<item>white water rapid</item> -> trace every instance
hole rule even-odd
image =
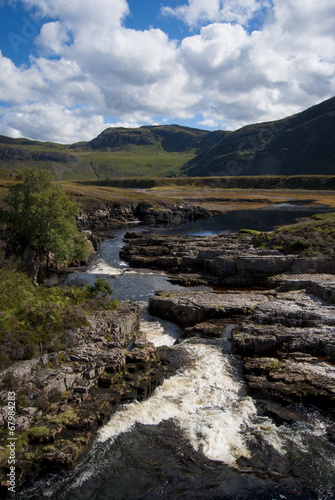
[[[185,366],[161,385],[148,400],[140,403],[135,402],[122,407],[100,431],[98,439],[102,442],[116,437],[122,433],[129,431],[137,423],[156,425],[164,420],[173,419],[183,431],[185,438],[191,443],[195,450],[200,450],[209,458],[233,465],[240,456],[249,457],[250,455],[246,439],[246,429],[252,426],[257,412],[252,399],[246,395],[246,389],[238,370],[232,363],[233,356],[222,353],[222,342],[216,341],[210,344],[202,342],[185,342],[174,348],[184,350],[186,361]],[[153,340],[156,345],[164,343],[171,345],[174,341],[159,322],[143,322],[141,328],[147,332],[148,340]],[[267,418],[261,424],[263,428],[258,430],[268,436],[271,443],[279,452],[283,450],[274,426]]]

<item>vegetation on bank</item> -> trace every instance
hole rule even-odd
[[[253,243],[260,248],[264,247],[278,250],[286,254],[298,254],[302,256],[315,256],[321,253],[325,255],[335,256],[335,212],[325,214],[321,214],[314,216],[312,221],[301,223],[286,227],[282,227],[268,233],[261,232],[253,236]]]
[[[31,358],[38,353],[59,351],[75,344],[76,339],[75,332],[76,328],[87,325],[86,316],[97,310],[118,309],[118,300],[111,297],[113,291],[108,283],[100,277],[93,286],[75,287],[56,287],[48,288],[42,285],[36,287],[28,276],[19,271],[2,268],[0,272],[0,369],[4,368],[14,361]]]
[[[68,195],[85,211],[110,209],[120,207],[130,207],[142,203],[148,204],[154,206],[166,207],[171,205],[180,201],[172,196],[167,195],[162,197],[157,193],[153,192],[141,191],[116,187],[111,187],[79,182],[63,181],[61,184]]]

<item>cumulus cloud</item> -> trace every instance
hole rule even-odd
[[[129,11],[127,0],[24,0],[25,5],[32,9],[42,25],[35,38],[38,55],[30,58],[30,65],[19,67],[0,53],[0,101],[10,104],[0,110],[0,133],[37,139],[67,142],[90,139],[106,127],[122,123],[132,126],[145,123],[159,123],[189,119],[200,115],[199,126],[234,129],[249,123],[280,118],[299,111],[335,94],[335,5],[333,0],[320,0],[317,4],[312,0],[229,0],[190,0],[176,7],[166,6],[164,12],[173,16],[171,22],[178,22],[177,17],[190,26],[190,33],[180,41],[172,40],[160,29],[154,27],[144,31],[126,28],[124,23]]]
[[[162,13],[180,18],[191,27],[207,22],[219,22],[238,23],[242,25],[247,25],[256,14],[261,15],[265,10],[269,8],[270,2],[266,0],[188,0],[188,3],[180,5],[174,8],[168,6],[162,8]]]
[[[122,20],[129,12],[129,7],[126,0],[35,0],[22,0],[27,7],[36,9],[37,13],[40,17],[56,18],[67,23],[73,28],[79,31],[83,29],[90,29],[93,27],[96,31],[120,26]]]
[[[274,9],[261,30],[249,32],[239,24],[221,23],[213,23],[202,28],[199,34],[184,39],[180,45],[186,66],[195,81],[207,97],[207,109],[203,109],[204,120],[200,123],[205,125],[214,121],[218,127],[234,129],[247,123],[280,118],[299,111],[327,97],[334,95],[335,85],[334,57],[335,51],[335,18],[334,5],[330,1],[324,0],[317,6],[311,1],[303,2],[299,0],[274,1]],[[326,28],[322,30],[323,18]]]
[[[69,108],[58,104],[33,103],[20,106],[15,106],[8,108],[0,108],[0,114],[2,114],[2,120],[0,126],[0,133],[4,135],[8,135],[12,137],[27,137],[38,138],[42,141],[47,141],[51,140],[55,142],[68,143],[72,143],[94,137],[104,129],[111,126],[120,126],[120,124],[109,123],[105,123],[102,115],[96,115],[94,108]]]
[[[42,94],[48,91],[48,85],[36,67],[26,68],[19,68],[8,58],[3,56],[0,50],[0,101],[12,103],[23,103],[28,100],[38,99]]]

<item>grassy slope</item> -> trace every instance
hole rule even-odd
[[[13,149],[24,148],[34,153],[60,153],[69,155],[69,160],[65,162],[60,162],[45,160],[25,160],[17,159],[10,161],[0,160],[0,169],[14,170],[29,167],[50,170],[54,176],[58,180],[99,179],[108,177],[112,178],[125,177],[156,177],[178,172],[180,167],[194,157],[196,153],[195,148],[180,152],[165,150],[162,146],[162,141],[157,141],[155,145],[127,145],[122,148],[116,148],[111,151],[92,150],[81,146],[71,148],[67,145],[40,142],[23,139],[11,139],[0,136],[0,150],[9,148]]]

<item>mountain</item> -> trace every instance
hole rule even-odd
[[[0,168],[11,170],[31,166],[50,170],[58,180],[76,179],[135,178],[186,176],[186,177],[256,175],[274,174],[283,175],[296,175],[335,174],[335,96],[298,114],[276,121],[249,125],[233,132],[218,130],[211,132],[204,130],[176,125],[152,126],[144,126],[137,128],[108,128],[91,141],[77,143],[70,145],[10,138],[0,135]]]
[[[335,174],[335,96],[298,114],[280,120],[246,126],[233,132],[228,133],[217,143],[202,151],[182,167],[181,174],[187,176],[261,175],[267,174],[288,175],[312,175],[321,174],[328,175]]]

